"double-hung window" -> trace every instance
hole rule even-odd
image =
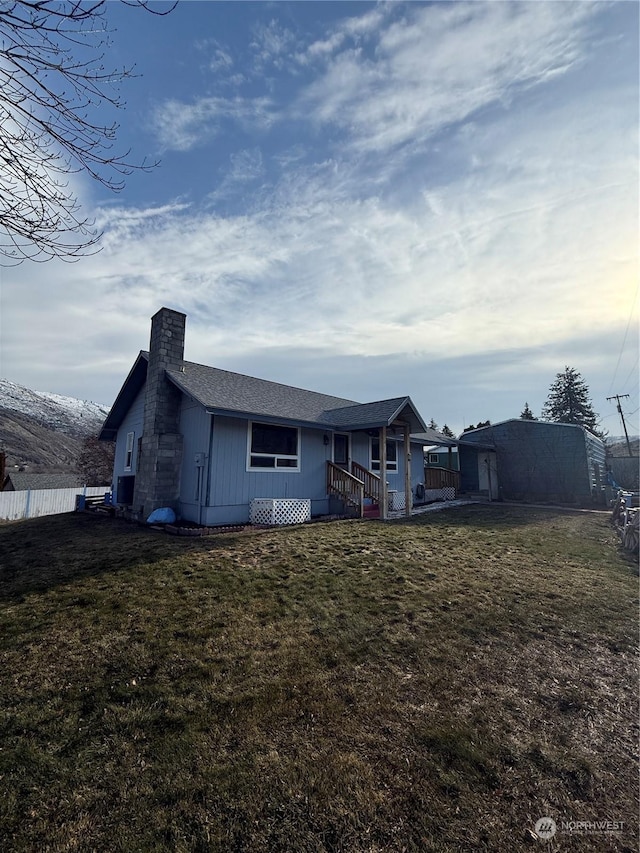
[[[397,453],[397,442],[392,440],[387,440],[386,445],[387,454],[386,469],[389,472],[394,472],[398,470]],[[380,443],[378,438],[371,438],[371,460],[370,471],[380,471],[381,464],[380,459]]]
[[[125,454],[125,458],[124,471],[131,471],[132,469],[134,447],[135,433],[133,432],[128,432],[126,439]]]
[[[263,470],[300,471],[300,432],[299,428],[253,422],[249,422],[248,437],[248,470]]]

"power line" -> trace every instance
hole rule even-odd
[[[624,350],[634,310],[636,300],[640,291],[640,284],[638,284],[631,306],[626,329],[623,338],[616,366],[609,390],[613,387]]]
[[[640,361],[640,355],[639,355],[630,371],[623,383],[622,386],[624,388],[631,377],[636,370]]]
[[[624,418],[624,416],[620,402],[620,398],[627,398],[631,395],[627,394],[621,395],[615,395],[605,398],[609,401],[615,399],[617,402],[617,408],[620,415],[623,427],[626,440],[629,457],[632,457],[631,447]]]

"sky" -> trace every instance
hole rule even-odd
[[[163,305],[187,313],[186,359],[362,402],[409,395],[424,418],[459,433],[470,424],[518,417],[526,404],[539,416],[555,376],[568,365],[581,372],[604,430],[620,436],[622,428],[612,395],[629,394],[621,401],[630,434],[638,430],[639,6],[636,2],[303,2],[182,2],[163,18],[114,2],[106,5],[112,41],[105,53],[105,65],[135,66],[136,76],[123,83],[117,149],[160,162],[151,172],[134,172],[117,195],[81,174],[70,177],[84,212],[104,229],[100,252],[71,264],[57,260],[0,269],[0,375],[30,388],[112,404],[140,349],[147,349],[151,316]]]

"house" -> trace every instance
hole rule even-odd
[[[152,318],[150,349],[139,354],[103,426],[100,439],[116,441],[114,468],[114,501],[131,516],[145,520],[155,508],[169,506],[183,519],[207,526],[248,522],[253,501],[308,501],[312,516],[353,509],[359,516],[365,513],[364,506],[377,507],[384,518],[390,506],[410,512],[414,492],[423,479],[422,442],[411,440],[411,434],[425,430],[424,422],[408,395],[364,404],[185,361],[184,350],[186,315],[164,307]],[[418,462],[412,469],[412,453]]]
[[[509,500],[540,501],[579,504],[591,503],[595,497],[599,500],[605,477],[605,443],[582,426],[520,419],[512,419],[473,430],[466,431],[458,443],[461,473],[461,489],[466,492],[486,492],[493,498],[500,497]]]
[[[457,447],[427,446],[424,450],[424,460],[425,468],[443,468],[455,471],[459,471],[458,454]]]

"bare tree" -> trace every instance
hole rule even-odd
[[[114,442],[100,441],[95,435],[85,438],[77,465],[78,472],[87,486],[100,486],[111,483],[112,478],[115,446]]]
[[[106,0],[11,0],[0,5],[0,256],[3,264],[15,264],[27,259],[42,261],[55,257],[72,260],[96,249],[101,233],[82,213],[67,178],[72,172],[84,172],[112,191],[120,191],[124,185],[124,178],[135,169],[151,169],[156,163],[133,163],[128,150],[118,155],[114,149],[119,124],[102,124],[97,112],[122,107],[118,86],[132,74],[132,68],[108,70],[104,64],[104,54],[109,44],[109,32],[105,18]],[[141,7],[155,14],[167,14],[176,4],[158,10],[149,8],[148,0],[134,0],[125,4]]]

